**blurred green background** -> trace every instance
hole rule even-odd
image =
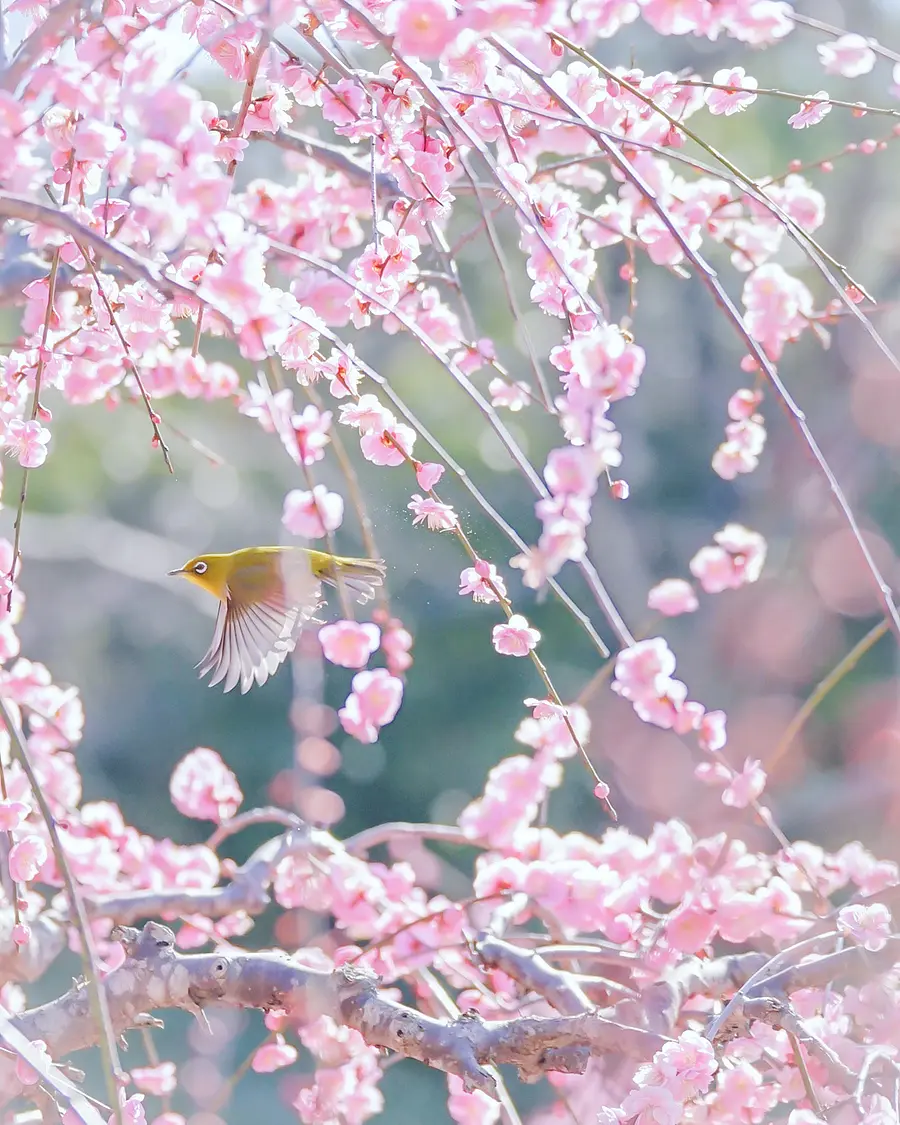
[[[168,431],[176,473],[167,475],[141,408],[70,407],[48,394],[54,417],[51,456],[31,478],[22,542],[27,610],[20,628],[23,653],[81,689],[88,721],[78,756],[87,799],[113,799],[139,830],[185,843],[206,839],[209,827],[177,816],[167,795],[170,770],[195,745],[213,746],[237,773],[249,807],[273,801],[272,779],[294,761],[293,698],[318,698],[340,707],[352,674],[304,659],[245,697],[208,689],[192,671],[212,635],[212,600],[164,573],[196,553],[285,540],[280,521],[284,494],[305,483],[276,441],[228,404],[165,399],[156,404],[165,421],[214,450],[225,462],[219,467]],[[623,504],[598,496],[590,534],[591,558],[632,631],[664,632],[693,698],[728,711],[731,761],[770,760],[786,723],[815,684],[879,618],[877,603],[824,483],[771,393],[762,403],[770,438],[758,472],[731,485],[712,474],[709,458],[723,437],[728,396],[750,381],[739,369],[743,348],[699,281],[679,278],[640,261],[635,337],[648,353],[638,396],[613,406],[632,497]],[[408,471],[371,469],[344,432],[388,568],[392,608],[416,638],[403,708],[375,747],[360,747],[335,730],[341,768],[307,783],[336,791],[344,805],[339,836],[392,819],[451,821],[482,787],[488,768],[511,751],[524,696],[542,694],[530,662],[499,658],[489,644],[495,613],[457,595],[458,573],[467,563],[455,539],[410,526]],[[829,202],[820,242],[883,302],[873,321],[897,351],[900,223],[896,188],[900,167],[892,120],[834,109],[821,126],[799,133],[785,124],[794,105],[764,97],[737,118],[696,114],[690,124],[752,176],[780,175],[791,161],[833,160],[833,171],[807,173]],[[775,772],[768,795],[785,832],[834,847],[858,836],[885,858],[900,859],[900,746],[895,643],[885,639],[829,698]],[[843,320],[826,349],[808,332],[779,367],[845,490],[889,583],[897,580],[896,474],[900,444],[900,380],[857,324]],[[532,494],[471,402],[411,340],[375,329],[340,333],[387,379],[527,542],[537,538]],[[701,833],[734,825],[734,814],[694,781],[689,750],[674,737],[644,725],[604,686],[593,699],[591,753],[626,826],[645,833],[659,817],[682,816]],[[648,72],[695,67],[702,75],[739,62],[765,86],[890,105],[888,61],[855,83],[824,75],[815,52],[822,35],[802,27],[775,49],[753,55],[730,41],[661,40],[641,25],[597,48],[609,66],[635,61]],[[596,652],[552,596],[542,603],[505,564],[514,551],[448,473],[438,492],[456,507],[478,551],[502,567],[515,603],[543,633],[541,653],[562,696],[573,699],[600,667]],[[689,558],[731,519],[764,533],[770,553],[761,582],[740,592],[702,598],[697,614],[659,626],[646,611],[646,591],[664,576],[687,576]],[[515,378],[529,379],[523,326],[542,357],[559,338],[560,324],[531,310],[514,326],[484,240],[476,238],[460,253],[463,281],[479,322]],[[263,1035],[258,1015],[229,1015],[213,1041],[189,1026],[189,1088],[203,1091],[211,1065],[227,1075]],[[406,1061],[388,1070],[383,1087],[391,1123],[447,1119],[442,1077]],[[797,9],[895,45],[900,39],[897,4],[816,0]],[[553,826],[599,833],[607,824],[576,761],[549,806]],[[271,1125],[295,1120],[279,1077],[249,1075],[242,1080],[226,1117],[235,1122],[263,1109]],[[504,419],[538,468],[559,434],[531,410]],[[616,320],[628,310],[621,247],[599,254],[601,288]],[[261,174],[288,182],[279,153],[257,144],[239,169],[238,187]],[[529,291],[511,214],[498,216],[522,308]],[[805,279],[821,309],[833,295],[788,243],[778,260]],[[236,97],[199,59],[190,73],[206,95],[228,110]],[[190,1021],[170,1014],[158,1043],[161,1056],[185,1060],[181,1034]],[[613,637],[577,574],[563,571],[562,581],[611,644]],[[721,248],[705,247],[729,292],[738,299],[743,282]],[[471,856],[445,849],[444,887],[463,886]],[[36,1002],[65,988],[72,965],[61,960],[54,975],[28,994]],[[9,535],[21,478],[6,464],[3,519]],[[350,505],[336,541],[346,554],[362,548]],[[886,152],[840,156],[847,142],[887,137]],[[229,853],[242,860],[266,834],[261,830],[234,839]],[[253,948],[273,941],[272,918],[265,917],[245,941]],[[314,478],[345,491],[330,455]],[[246,381],[255,371],[217,343],[207,356],[228,356]],[[740,826],[749,841],[769,849],[771,841],[747,820]],[[453,234],[470,227],[474,212],[462,206]],[[5,338],[15,337],[16,312],[4,311]],[[203,1122],[202,1100],[179,1105]],[[483,390],[493,373],[486,369],[474,377]]]

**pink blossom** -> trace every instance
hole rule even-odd
[[[413,526],[423,523],[431,530],[445,531],[454,529],[458,524],[458,519],[452,507],[437,500],[429,497],[423,497],[419,494],[414,494],[411,501],[406,507],[414,514]]]
[[[729,115],[742,111],[756,100],[757,95],[751,91],[757,90],[758,84],[757,79],[747,75],[743,67],[738,66],[730,69],[723,69],[716,72],[713,77],[713,83],[717,86],[730,87],[734,89],[710,89],[706,91],[706,103],[710,113]]]
[[[855,78],[869,73],[875,65],[876,57],[869,40],[858,34],[847,33],[832,41],[817,45],[817,51],[826,73],[840,75],[847,78]]]
[[[513,614],[506,623],[497,625],[492,629],[492,641],[494,648],[499,654],[520,657],[527,656],[537,645],[541,638],[540,632],[529,625],[527,620],[523,615]]]
[[[794,129],[802,129],[820,123],[832,108],[827,91],[820,90],[809,99],[803,101],[799,110],[788,118],[788,122]]]
[[[403,683],[384,669],[359,672],[353,679],[351,692],[338,714],[344,730],[359,741],[365,743],[373,743],[377,740],[380,728],[392,721],[398,711],[403,693]]]
[[[667,917],[665,931],[668,944],[682,953],[690,955],[696,954],[706,947],[716,932],[716,920],[714,911],[705,909],[695,902],[681,907]]]
[[[375,395],[367,393],[362,395],[355,402],[340,407],[340,423],[359,429],[361,434],[367,434],[373,431],[386,429],[394,424],[394,418],[390,411],[382,406]]]
[[[298,1054],[297,1049],[286,1043],[282,1034],[277,1034],[273,1042],[263,1044],[254,1054],[251,1066],[255,1073],[270,1073],[291,1065],[296,1061]]]
[[[737,475],[752,472],[758,465],[760,455],[765,445],[766,431],[759,415],[752,418],[730,423],[726,428],[727,440],[718,447],[712,458],[712,466],[715,472],[724,479],[733,480]]]
[[[714,1048],[709,1039],[693,1030],[684,1030],[675,1040],[668,1043],[654,1056],[653,1065],[663,1077],[667,1088],[681,1100],[693,1099],[706,1092],[718,1067]]]
[[[0,801],[0,831],[8,832],[17,830],[27,817],[30,811],[29,806],[21,801],[7,799]]]
[[[348,668],[362,668],[377,649],[381,638],[381,631],[376,624],[342,620],[324,626],[319,630],[318,637],[327,660],[336,665]]]
[[[324,449],[330,441],[329,433],[332,417],[331,412],[322,412],[312,404],[308,404],[301,414],[293,416],[291,422],[301,463],[309,467],[324,457]]]
[[[519,381],[514,383],[510,383],[498,377],[491,380],[487,388],[493,406],[505,408],[513,412],[521,411],[532,399],[530,388],[526,383]]]
[[[3,439],[3,448],[18,460],[19,464],[24,468],[36,468],[43,464],[47,456],[47,449],[51,436],[50,430],[45,427],[37,420],[24,421],[19,418],[13,418],[8,422]]]
[[[711,752],[716,752],[724,748],[726,744],[726,715],[722,710],[704,712],[699,724],[699,734],[698,738],[701,748]]]
[[[133,1068],[130,1072],[132,1081],[140,1092],[160,1097],[173,1093],[176,1088],[176,1068],[174,1062],[166,1061],[153,1066]]]
[[[713,537],[718,545],[701,548],[690,562],[690,570],[707,593],[718,593],[728,589],[736,589],[759,578],[766,558],[766,543],[762,536],[738,524],[729,524]]]
[[[699,604],[693,588],[688,582],[680,579],[666,579],[651,589],[648,595],[648,607],[667,616],[674,616],[695,611]]]
[[[339,494],[328,491],[324,485],[316,485],[311,491],[293,490],[286,495],[283,508],[282,524],[291,534],[311,539],[321,538],[340,527],[343,518],[344,502]]]
[[[729,784],[721,796],[722,803],[730,807],[745,808],[758,798],[765,788],[767,776],[759,761],[747,758],[744,763],[742,770],[731,778]]]
[[[388,669],[393,675],[400,675],[411,667],[413,661],[410,653],[413,643],[413,637],[398,618],[391,618],[383,628],[381,646],[386,658]]]
[[[431,492],[439,482],[445,471],[445,466],[435,463],[425,463],[417,462],[415,468],[417,482],[424,492]]]
[[[364,433],[359,442],[363,456],[374,464],[389,467],[395,467],[403,464],[407,457],[411,457],[416,434],[410,427],[400,423],[392,422],[384,426],[383,430]]]
[[[548,456],[544,474],[547,484],[554,496],[563,495],[572,495],[590,497],[596,492],[598,474],[602,469],[602,462],[595,451],[583,447],[577,448],[569,446],[551,451]]]
[[[35,879],[43,866],[47,863],[49,856],[47,845],[40,837],[30,835],[15,843],[9,851],[8,862],[10,876],[14,882],[25,883]]]
[[[456,10],[452,0],[392,0],[385,13],[385,29],[394,36],[394,48],[401,54],[408,54],[423,58],[437,58],[453,40],[460,29],[456,24]]]
[[[675,669],[675,658],[664,639],[657,637],[638,642],[634,645],[620,651],[616,658],[613,690],[629,699],[639,699],[648,696],[656,697],[665,693]]]
[[[853,904],[842,907],[838,914],[838,929],[849,936],[859,945],[871,952],[877,952],[884,948],[892,934],[892,921],[889,909],[882,903],[874,903],[869,905]]]
[[[205,747],[199,747],[188,753],[176,766],[170,779],[170,796],[175,807],[185,816],[213,821],[219,823],[234,816],[244,798],[234,774],[226,765],[216,751]]]
[[[507,594],[505,583],[494,565],[484,560],[478,560],[473,567],[465,568],[460,575],[459,591],[460,595],[471,594],[474,601],[479,602],[490,603],[498,601],[498,595],[505,599]]]
[[[15,945],[20,947],[28,945],[31,941],[32,933],[31,927],[27,923],[19,922],[14,924],[12,932],[12,939]]]
[[[622,1103],[622,1110],[626,1118],[633,1119],[635,1125],[680,1125],[684,1110],[682,1102],[677,1100],[665,1086],[645,1086],[634,1089],[627,1095]]]
[[[748,388],[742,388],[734,393],[729,399],[727,406],[728,417],[734,421],[744,421],[750,419],[755,413],[763,398],[762,392]]]

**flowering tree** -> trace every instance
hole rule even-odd
[[[446,1074],[448,1114],[461,1125],[520,1121],[509,1077],[545,1085],[543,1119],[673,1125],[679,1122],[897,1122],[899,938],[891,930],[899,869],[852,841],[835,853],[785,837],[767,802],[765,768],[731,755],[724,712],[692,699],[659,623],[638,639],[610,596],[586,541],[595,499],[605,489],[627,515],[629,447],[616,427],[618,404],[639,392],[646,356],[634,329],[639,281],[660,272],[713,297],[742,354],[740,384],[720,399],[725,430],[709,471],[728,481],[753,472],[766,452],[765,412],[785,411],[852,539],[883,618],[850,659],[900,622],[889,584],[780,369],[794,342],[855,318],[897,374],[900,367],[866,314],[876,306],[863,281],[816,239],[826,201],[799,163],[752,178],[703,137],[719,117],[740,126],[765,104],[782,106],[785,131],[813,128],[829,114],[897,116],[895,109],[861,104],[852,83],[896,56],[873,40],[799,16],[785,0],[415,0],[213,1],[12,3],[20,38],[2,73],[4,295],[25,306],[0,376],[3,446],[22,469],[14,531],[2,558],[0,840],[0,1103],[11,1112],[35,1105],[46,1120],[180,1123],[192,1107],[177,1058],[130,1066],[120,1047],[177,1008],[193,1013],[202,1031],[222,1008],[259,1010],[259,1043],[248,1063],[304,1123],[360,1125],[383,1109],[379,1080],[392,1058],[416,1060]],[[403,474],[412,524],[458,541],[460,597],[482,603],[485,644],[532,667],[535,689],[514,735],[522,750],[500,760],[454,824],[379,823],[351,838],[278,808],[244,808],[239,775],[205,746],[186,755],[170,778],[178,812],[216,825],[205,845],[183,846],[137,832],[111,802],[83,801],[76,753],[84,718],[77,690],[56,687],[49,669],[20,657],[17,633],[28,583],[28,480],[53,455],[55,412],[92,403],[143,405],[148,441],[171,468],[164,418],[174,396],[228,402],[282,448],[297,472],[282,513],[287,534],[333,552],[337,530],[353,516],[370,556],[392,557],[365,505],[369,478]],[[506,521],[408,405],[387,371],[363,358],[384,334],[405,336],[473,403],[532,493],[540,534],[526,537]],[[629,720],[679,736],[695,757],[695,788],[720,800],[727,829],[703,834],[687,806],[643,836],[617,820],[615,784],[590,725],[589,697],[601,688],[631,705]],[[390,608],[390,581],[366,622],[340,590],[338,613],[310,634],[337,676],[354,673],[338,722],[359,743],[388,742],[408,677],[433,674],[411,660],[412,635]],[[767,544],[759,531],[732,521],[686,556],[677,574],[646,590],[647,607],[666,620],[759,580]],[[538,591],[584,629],[596,658],[579,699],[562,697],[529,612]],[[831,84],[849,79],[848,93],[765,90],[740,61],[800,33]],[[443,892],[407,862],[375,862],[372,851],[396,840],[466,848],[475,857],[466,894]],[[667,49],[687,36],[722,43],[730,64],[709,74],[627,66],[632,34],[653,32]],[[473,242],[523,343],[521,355],[505,363],[466,287]],[[259,952],[246,937],[266,909],[318,913],[329,931],[316,946]],[[567,768],[595,795],[597,833],[584,835],[546,815]],[[203,99],[171,55],[184,39],[234,87],[222,106]],[[41,1007],[28,992],[69,946],[83,959],[82,977]],[[224,842],[252,824],[269,836],[241,866],[220,858]],[[473,512],[492,520],[510,545],[493,559],[467,529]],[[263,141],[281,152],[276,173],[242,179]],[[94,1047],[105,1077],[92,1086],[68,1056]],[[225,1114],[239,1073],[203,1097],[206,1115]],[[831,677],[783,736],[779,756],[836,677]],[[339,492],[316,479],[333,459],[346,484]],[[892,133],[841,150],[864,157],[882,149]],[[614,300],[597,283],[610,262],[622,285]],[[559,583],[577,570],[590,599],[577,600]],[[533,309],[549,328],[532,339]]]

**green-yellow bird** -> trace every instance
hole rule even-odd
[[[241,693],[246,693],[255,682],[261,685],[272,675],[294,648],[303,625],[316,620],[314,614],[322,603],[321,582],[336,587],[338,577],[362,604],[374,598],[374,588],[383,582],[386,567],[382,560],[342,557],[302,547],[249,547],[229,553],[197,556],[169,574],[181,575],[218,598],[220,604],[211,646],[198,665],[200,679],[212,670],[211,687],[224,680],[224,691],[231,691],[240,681]]]

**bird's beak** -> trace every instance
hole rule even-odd
[[[167,572],[167,576],[176,576],[185,573],[185,572],[183,567]]]

